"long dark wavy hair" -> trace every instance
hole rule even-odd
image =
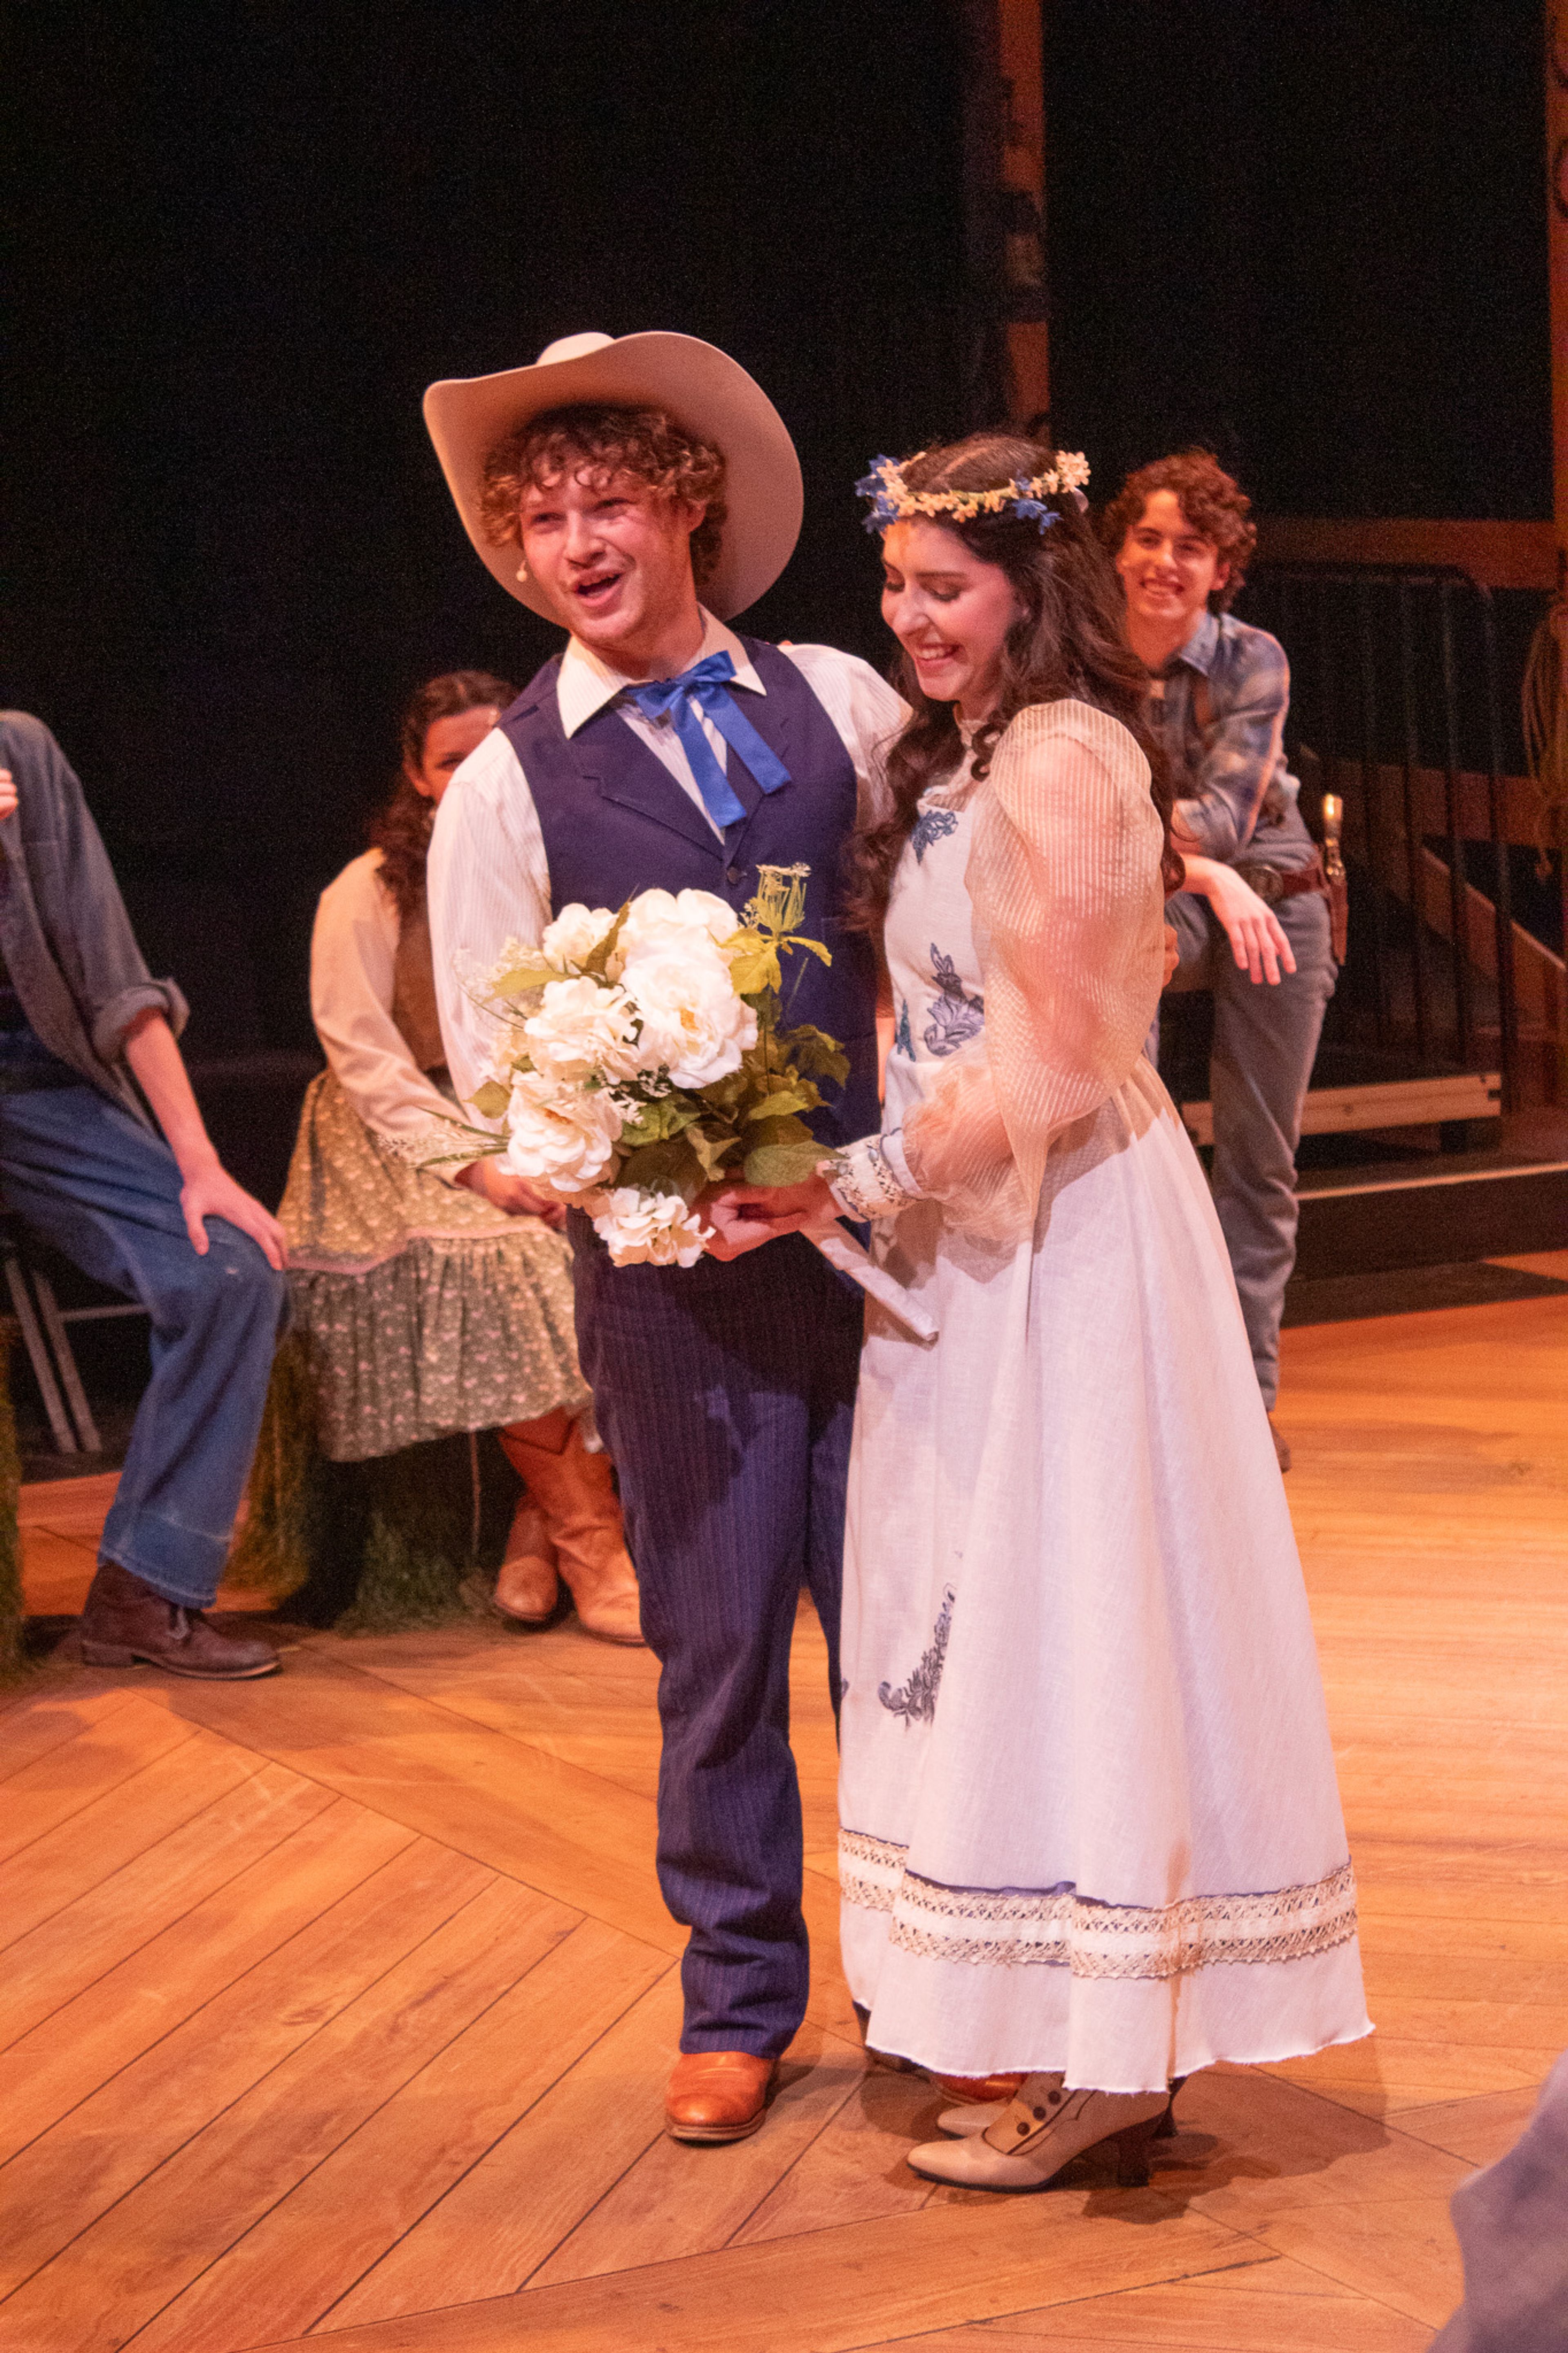
[[[426,860],[437,804],[416,789],[410,774],[421,766],[428,731],[437,721],[487,705],[503,712],[516,697],[516,688],[494,675],[476,670],[461,670],[432,678],[414,692],[403,714],[398,735],[403,766],[394,795],[371,823],[369,845],[383,851],[379,878],[394,901],[401,921],[406,922],[416,911],[424,896]]]
[[[1047,529],[1009,511],[962,522],[934,516],[977,557],[1004,570],[1026,610],[1004,640],[999,701],[973,742],[972,775],[985,777],[995,745],[1014,716],[1027,705],[1076,697],[1109,712],[1131,732],[1151,764],[1152,797],[1163,828],[1163,871],[1168,891],[1180,888],[1181,868],[1170,843],[1172,796],[1165,760],[1147,724],[1149,675],[1125,642],[1123,601],[1117,575],[1087,516],[1070,494],[1062,494],[1058,520]],[[954,705],[931,701],[922,692],[914,665],[901,648],[892,675],[912,714],[887,756],[892,808],[881,822],[858,828],[850,841],[846,919],[855,927],[879,934],[895,870],[916,821],[918,802],[929,786],[952,772],[962,747]],[[991,430],[925,452],[901,468],[904,483],[913,491],[989,489],[1034,476],[1050,464],[1050,453],[1016,436]]]

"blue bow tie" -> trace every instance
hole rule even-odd
[[[708,813],[721,829],[746,815],[707,737],[693,702],[744,764],[762,791],[768,795],[790,781],[789,772],[752,725],[730,692],[728,683],[736,674],[730,653],[720,651],[704,658],[676,677],[626,687],[624,693],[650,720],[670,715]]]

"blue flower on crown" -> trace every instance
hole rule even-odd
[[[1042,533],[1052,526],[1059,518],[1060,509],[1029,494],[1031,485],[1024,477],[1016,478],[1012,485],[1014,495],[1012,501],[1014,511],[1019,517],[1037,521],[1039,529]]]
[[[897,472],[897,461],[885,454],[873,459],[870,471],[854,485],[857,494],[872,501],[871,512],[866,516],[864,527],[873,533],[883,531],[899,519],[899,497],[889,484],[889,477]]]

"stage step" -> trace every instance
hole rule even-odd
[[[1304,1281],[1471,1261],[1568,1248],[1568,1160],[1523,1161],[1496,1152],[1443,1155],[1440,1166],[1390,1165],[1301,1172],[1297,1188],[1300,1209],[1296,1272]]]
[[[1497,1071],[1434,1076],[1310,1090],[1307,1095],[1302,1124],[1304,1135],[1385,1130],[1499,1117],[1500,1109],[1500,1077]],[[1213,1144],[1212,1103],[1205,1101],[1182,1104],[1182,1117],[1195,1144],[1205,1146]]]

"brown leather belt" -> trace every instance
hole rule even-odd
[[[1309,866],[1296,871],[1285,871],[1266,863],[1238,863],[1232,869],[1266,903],[1272,904],[1291,897],[1310,892],[1329,895],[1329,887],[1320,856],[1315,855]]]

